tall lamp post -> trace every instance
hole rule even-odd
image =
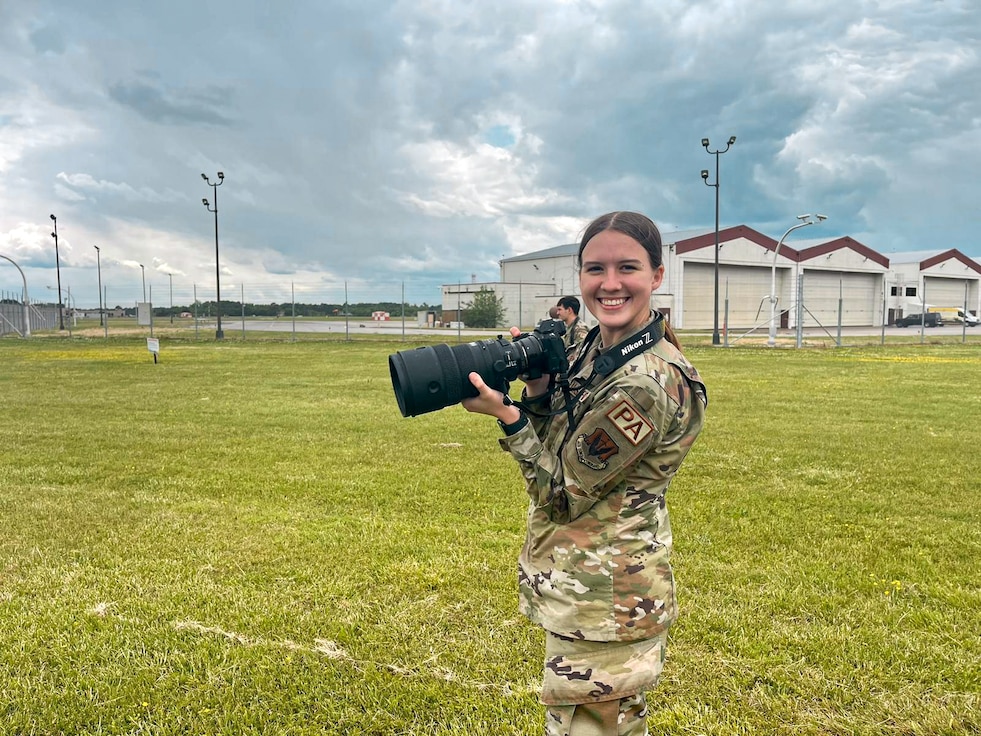
[[[145,273],[145,269],[144,264],[139,264],[141,270],[142,284],[143,302],[146,303],[146,290]]]
[[[72,312],[72,316],[76,319],[76,325],[77,323],[77,319],[76,315],[77,311],[75,307],[75,300],[71,293],[69,284],[67,288],[67,296],[70,308]],[[49,286],[45,286],[49,290],[55,290],[55,287]],[[62,297],[62,293],[59,291],[58,297],[60,302]]]
[[[103,307],[103,299],[101,279],[101,254],[99,246],[93,245],[94,248],[97,252],[97,265],[98,279],[99,301],[100,326],[104,326],[105,322],[105,317]]]
[[[54,224],[54,230],[51,234],[54,239],[56,252],[56,271],[58,291],[58,303],[59,325],[59,330],[64,330],[63,306],[61,296],[60,271],[60,263],[58,243],[57,224],[57,219],[54,214],[50,214],[50,218]]]
[[[26,338],[31,336],[30,327],[30,315],[28,291],[26,277],[20,266],[14,261],[6,255],[0,254],[0,258],[4,259],[8,261],[17,268],[22,278],[23,284],[23,301],[22,299],[24,318],[24,329],[22,336]]]
[[[818,213],[817,215],[805,214],[796,217],[801,222],[789,228],[781,237],[774,251],[773,262],[771,268],[771,283],[769,299],[770,303],[770,314],[768,346],[773,348],[776,343],[776,304],[777,300],[776,293],[776,263],[781,246],[788,235],[795,230],[811,225],[818,224],[828,218]]]
[[[725,149],[709,150],[710,141],[707,137],[700,140],[707,153],[715,156],[715,184],[708,183],[709,170],[701,170],[701,176],[705,184],[715,189],[715,237],[714,260],[714,296],[713,319],[713,330],[712,345],[720,345],[719,320],[719,156],[729,150],[736,140],[736,136],[730,136]]]
[[[168,274],[170,285],[170,322],[172,325],[174,320],[173,317],[173,296],[172,277],[172,273],[168,272]]]
[[[218,180],[216,183],[212,183],[206,174],[202,173],[201,177],[213,190],[213,198],[214,204],[213,209],[207,198],[201,200],[209,212],[214,212],[215,230],[216,272],[216,312],[217,316],[216,335],[216,339],[220,340],[224,338],[221,321],[220,290],[220,272],[219,249],[218,220],[217,187],[223,184],[224,176],[223,172],[219,171],[217,174]]]

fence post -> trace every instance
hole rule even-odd
[[[882,283],[882,316],[881,318],[882,322],[880,344],[884,346],[885,340],[885,332],[887,320],[887,311],[886,280],[885,276],[883,276]]]
[[[965,292],[963,313],[964,317],[962,320],[962,343],[966,343],[966,329],[967,325],[968,303],[968,299],[969,283],[967,279],[965,279]]]
[[[840,277],[839,282],[838,318],[837,321],[837,337],[836,339],[837,347],[841,347],[842,343],[842,331],[843,309],[843,282]]]
[[[729,347],[728,334],[729,299],[728,294],[729,279],[727,277],[726,281],[724,309],[723,330],[724,347]]]
[[[797,314],[796,335],[796,347],[801,349],[803,334],[803,285],[804,275],[802,270],[798,275],[797,296],[797,305],[796,310]]]

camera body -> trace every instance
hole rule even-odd
[[[569,366],[562,337],[567,329],[561,320],[547,319],[540,322],[531,333],[523,333],[509,342],[501,337],[454,346],[442,345],[426,346],[389,355],[389,364],[392,383],[401,413],[405,417],[431,412],[460,402],[465,398],[478,396],[469,379],[470,372],[477,372],[488,386],[506,393],[509,382],[521,377],[538,378],[544,375],[565,373]]]
[[[560,320],[544,319],[536,326],[531,334],[523,333],[514,339],[514,343],[523,342],[528,339],[537,340],[540,356],[535,359],[529,359],[529,368],[520,375],[533,379],[546,375],[563,373],[567,371],[569,366],[563,337],[566,332],[566,324]]]

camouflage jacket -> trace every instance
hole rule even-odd
[[[563,336],[563,342],[567,348],[577,346],[583,342],[589,331],[588,327],[578,316],[574,321],[571,326],[568,326],[566,332]]]
[[[564,411],[551,418],[532,417],[532,422],[513,435],[501,439],[501,445],[518,461],[530,498],[526,538],[519,561],[520,610],[534,622],[559,635],[595,641],[630,641],[654,637],[667,629],[678,613],[670,561],[672,535],[665,500],[666,490],[701,429],[708,394],[696,370],[672,344],[663,339],[596,383],[575,405],[576,426],[567,439],[568,416]],[[580,371],[570,378],[574,398],[589,377],[599,349],[586,345],[589,352]],[[565,399],[558,394],[539,403],[550,401],[552,410],[562,407]],[[549,409],[532,400],[524,402],[533,410]]]

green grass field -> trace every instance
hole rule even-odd
[[[407,343],[377,341],[187,341],[163,337],[156,366],[140,339],[0,340],[0,734],[538,734],[543,720],[538,697],[542,636],[516,613],[515,561],[522,539],[526,500],[517,469],[497,447],[497,424],[454,407],[418,418],[401,419],[389,383],[386,357]],[[811,350],[689,349],[711,392],[706,428],[669,494],[682,615],[671,635],[665,677],[650,697],[653,734],[968,734],[981,732],[981,343]]]

